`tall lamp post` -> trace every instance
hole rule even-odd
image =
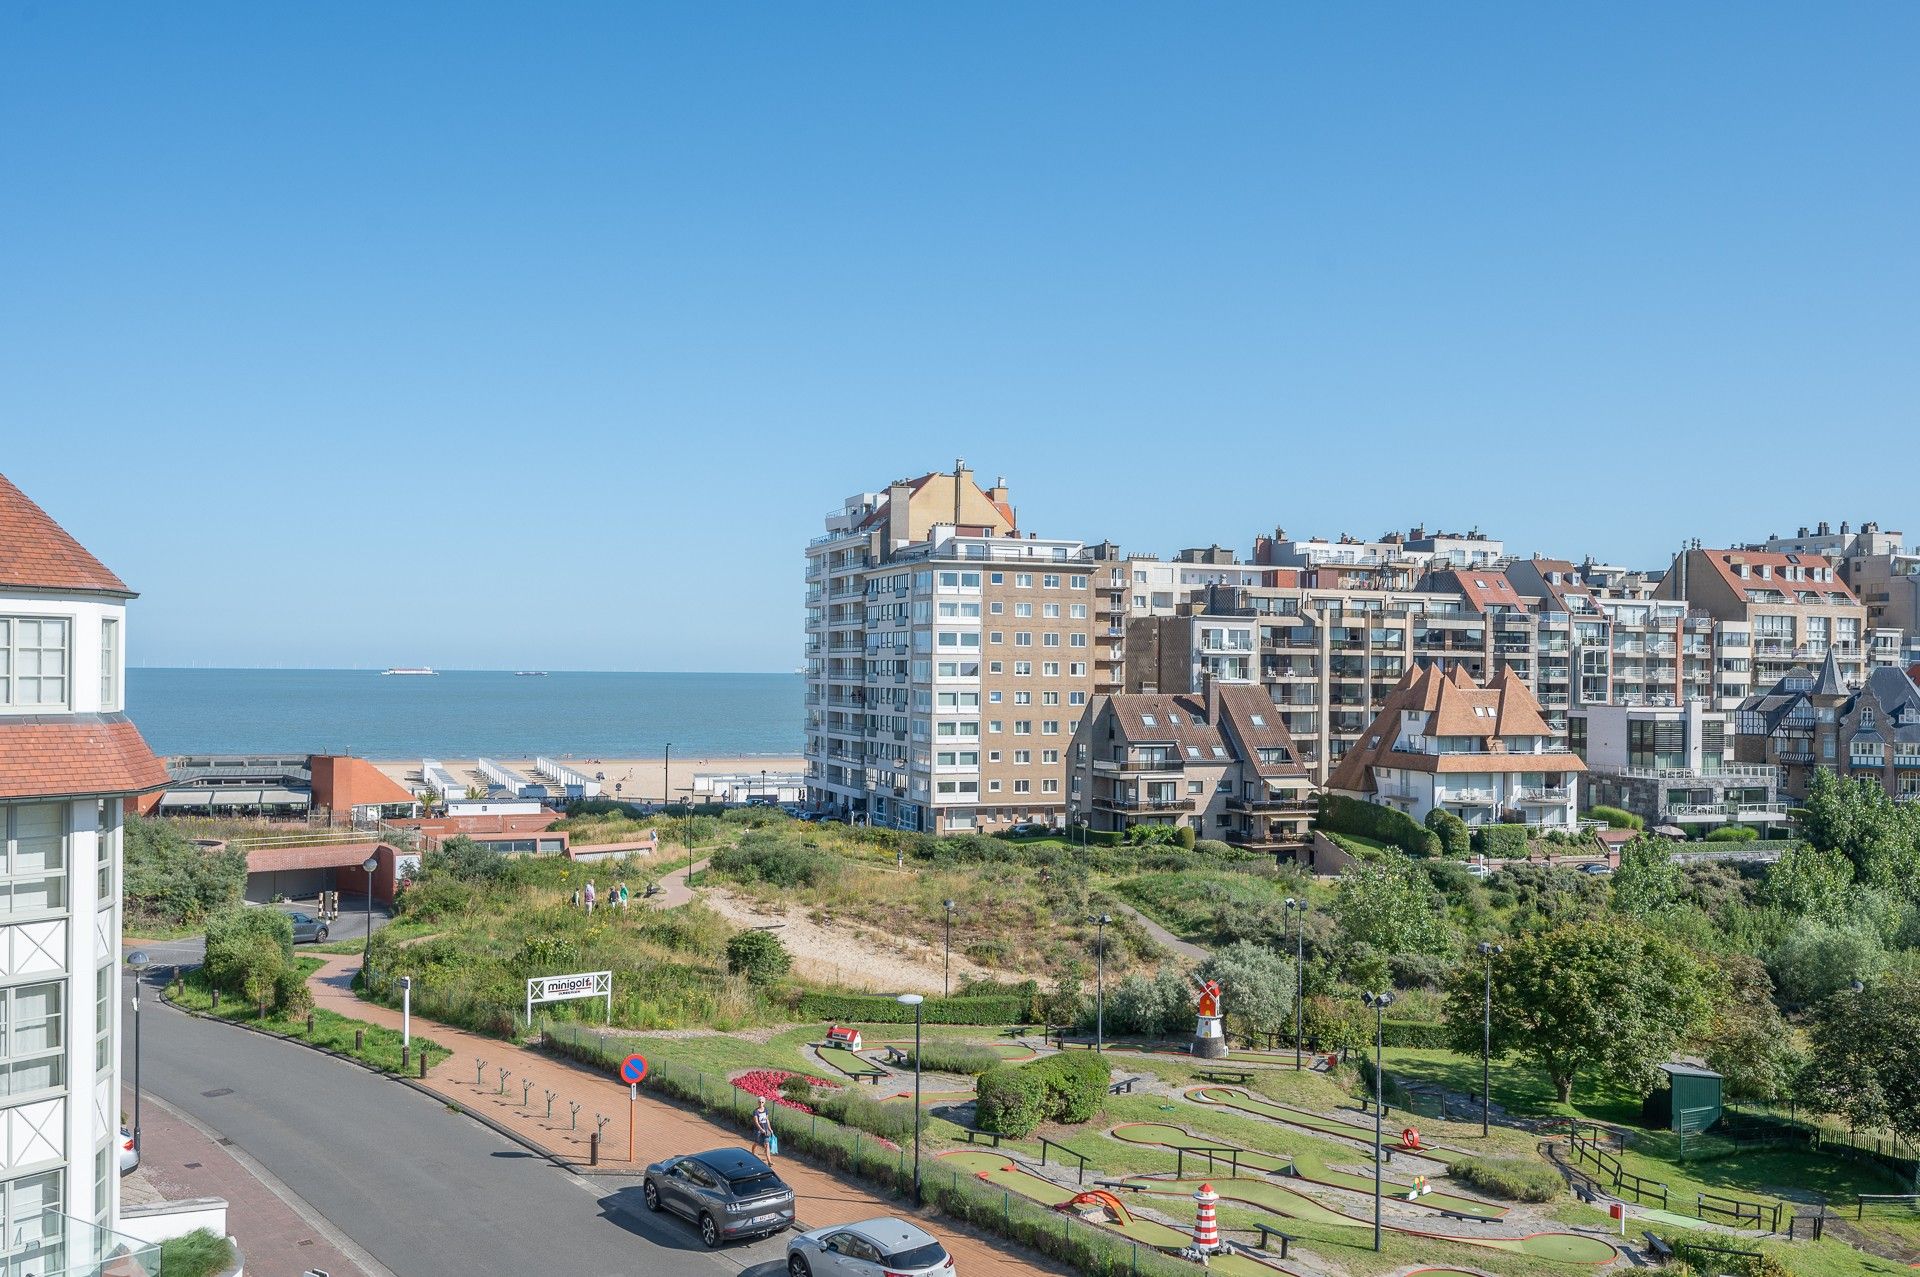
[[[951,995],[950,983],[951,963],[951,932],[955,901],[947,898],[943,903],[945,911],[945,967],[943,977],[943,997]]]
[[[1295,1038],[1296,1070],[1303,1068],[1303,1035],[1302,1010],[1304,987],[1303,949],[1304,933],[1304,915],[1307,909],[1306,901],[1288,897],[1284,902],[1283,908],[1288,919],[1296,922],[1296,986],[1295,1009]]]
[[[1096,951],[1097,974],[1096,995],[1096,1052],[1104,1052],[1104,927],[1112,922],[1110,915],[1103,913],[1089,920],[1095,923],[1097,928]]]
[[[1383,1103],[1383,1011],[1395,1001],[1394,993],[1388,992],[1363,994],[1363,1001],[1376,1012],[1375,1095],[1374,1099],[1375,1119],[1374,1161],[1375,1165],[1374,1220],[1374,1249],[1378,1252],[1381,1248],[1382,1223]]]
[[[132,1000],[135,1044],[134,1075],[133,1142],[136,1155],[142,1151],[141,1100],[141,986],[150,960],[145,950],[137,950],[128,956],[127,963],[134,973],[134,992]]]
[[[1483,1001],[1483,1079],[1482,1114],[1483,1138],[1489,1136],[1490,1082],[1490,1053],[1491,965],[1493,958],[1503,953],[1503,946],[1483,941],[1478,944],[1477,949],[1485,963],[1485,989]]]
[[[366,908],[365,912],[366,930],[363,952],[362,983],[363,989],[368,989],[370,983],[368,973],[370,962],[371,923],[373,892],[373,874],[380,864],[376,854],[364,861],[361,866],[366,874]]]
[[[898,1003],[913,1006],[915,1017],[915,1082],[914,1105],[914,1166],[913,1179],[914,1199],[917,1205],[921,1200],[921,1056],[923,1013],[922,1008],[923,996],[914,992],[896,996]]]

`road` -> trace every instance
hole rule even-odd
[[[172,940],[129,941],[125,944],[129,953],[136,950],[146,953],[154,966],[196,966],[204,960],[205,936],[195,935]],[[329,926],[329,943],[364,939],[367,934],[367,914],[349,901]],[[391,921],[391,911],[378,906],[371,915],[372,930],[378,932]],[[286,906],[288,911],[316,912],[311,902],[297,902]],[[306,952],[309,946],[301,945],[300,952]],[[364,897],[354,898],[364,903]]]
[[[397,1277],[469,1277],[471,1273],[664,1274],[668,1277],[784,1277],[784,1243],[780,1237],[709,1253],[682,1221],[645,1212],[637,1180],[579,1177],[551,1165],[448,1106],[382,1077],[306,1048],[185,1014],[150,1000],[143,1011],[143,1086],[218,1133],[271,1172],[284,1186]],[[126,1077],[132,1077],[132,1036],[127,1035]]]

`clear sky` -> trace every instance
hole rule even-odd
[[[0,9],[0,466],[141,591],[131,652],[137,663],[791,670],[799,660],[804,542],[844,495],[965,459],[984,475],[1006,474],[1027,527],[1155,552],[1255,536],[1479,525],[1516,548],[1658,565],[1684,536],[1725,543],[1820,520],[1875,518],[1918,535],[1920,5],[1871,5],[493,5],[19,4]]]

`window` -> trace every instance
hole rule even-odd
[[[1047,632],[1042,635],[1042,645],[1048,647],[1054,647],[1056,648],[1060,646],[1060,635],[1056,632]]]
[[[96,1028],[95,1073],[106,1072],[111,1066],[112,1060],[111,1043],[111,1002],[115,969],[110,965],[98,969],[96,973],[96,991],[95,1004]]]
[[[1043,751],[1041,760],[1043,764],[1052,765],[1057,765],[1061,760],[1059,749],[1048,749]]]
[[[1250,720],[1253,726],[1266,727],[1266,722],[1263,715],[1258,713],[1250,714]]]
[[[997,793],[1001,791],[1002,782],[997,779],[992,779],[987,782],[987,791],[993,793]]]
[[[0,992],[0,1061],[0,1094],[15,1096],[61,1087],[65,1082],[62,983],[55,981],[13,987]]]
[[[119,710],[118,683],[118,620],[106,617],[101,623],[100,668],[100,711],[105,712]]]
[[[1057,603],[1047,603],[1043,605],[1043,615],[1046,618],[1057,619],[1061,616],[1061,606]]]
[[[1033,614],[1033,604],[1026,602],[1015,603],[1014,610],[1015,617],[1031,617]]]
[[[1068,696],[1068,704],[1074,706],[1086,705],[1087,693],[1083,691],[1071,691]]]
[[[1056,779],[1043,779],[1042,784],[1042,792],[1047,793],[1057,793],[1059,790],[1059,781]]]
[[[1072,575],[1070,578],[1070,587],[1077,590],[1088,588],[1088,577],[1085,575]]]
[[[1015,661],[1013,672],[1015,676],[1020,677],[1032,676],[1032,663],[1029,661]]]
[[[1086,665],[1082,662],[1073,662],[1068,664],[1068,674],[1072,677],[1084,677],[1086,674]]]
[[[1014,704],[1019,705],[1024,705],[1031,704],[1032,698],[1031,692],[1027,691],[1016,691],[1014,695]]]
[[[5,860],[0,866],[0,915],[49,912],[65,908],[66,848],[65,807],[61,804],[19,804],[5,807]]]
[[[1032,646],[1032,636],[1031,632],[1016,632],[1014,638],[1014,645],[1019,646],[1028,647]]]
[[[1061,725],[1059,720],[1045,720],[1042,725],[1042,734],[1051,735],[1056,735],[1060,734]]]
[[[1048,677],[1058,677],[1060,673],[1060,663],[1056,661],[1048,661],[1042,663],[1042,675]]]
[[[1059,574],[1044,574],[1042,580],[1043,588],[1054,589],[1060,588],[1061,578]]]
[[[997,689],[988,691],[988,702],[991,704],[998,704],[1002,702],[1003,691]]]
[[[997,675],[1003,673],[1003,663],[999,661],[994,661],[989,663],[989,673]]]
[[[1017,794],[1025,794],[1031,792],[1031,780],[1020,779],[1013,782],[1013,792]]]
[[[1002,720],[989,720],[987,724],[987,729],[989,733],[997,734],[1003,731],[1003,724]]]
[[[1000,601],[996,600],[989,603],[989,610],[991,615],[1001,615],[1004,611],[1004,604]]]
[[[65,1272],[67,1267],[61,1258],[62,1214],[63,1202],[61,1171],[51,1170],[0,1183],[0,1236],[6,1240],[8,1273]]]
[[[1032,735],[1032,720],[1015,720],[1013,729],[1015,735]]]
[[[68,622],[62,619],[15,617],[0,619],[0,705],[25,706],[65,706],[68,700],[67,683]]]
[[[1069,610],[1069,616],[1073,619],[1086,619],[1088,615],[1087,605],[1083,604],[1071,604]]]
[[[1000,572],[994,572],[990,574],[990,583],[994,585],[1000,585],[1004,584],[1004,573]]]
[[[1083,648],[1088,646],[1087,634],[1077,632],[1070,635],[1069,642],[1069,646],[1079,648]]]
[[[1033,576],[1030,574],[1023,573],[1016,574],[1015,583],[1016,588],[1031,588],[1033,584]]]
[[[988,639],[989,643],[997,645],[1004,642],[1004,634],[1000,631],[993,631],[989,633]]]
[[[1042,694],[1042,704],[1047,705],[1056,705],[1060,704],[1060,693],[1056,691],[1044,691]]]
[[[1031,751],[1023,749],[1013,751],[1013,756],[1012,761],[1015,766],[1031,764]]]

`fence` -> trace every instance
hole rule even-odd
[[[1643,1205],[1653,1200],[1664,1210],[1669,1206],[1669,1191],[1664,1183],[1627,1172],[1618,1156],[1603,1148],[1600,1141],[1612,1136],[1617,1142],[1621,1137],[1603,1128],[1589,1124],[1584,1134],[1578,1121],[1570,1121],[1568,1125],[1570,1148],[1576,1160],[1588,1162],[1595,1168],[1598,1178],[1618,1195],[1623,1192],[1630,1193]]]
[[[1774,1233],[1783,1231],[1780,1226],[1785,1207],[1780,1203],[1763,1203],[1699,1192],[1696,1196],[1696,1213],[1702,1220],[1729,1223],[1737,1227],[1752,1227]],[[1791,1222],[1791,1212],[1786,1215]]]
[[[1703,1147],[1713,1149],[1715,1140],[1724,1152],[1784,1146],[1809,1149],[1849,1161],[1876,1166],[1900,1182],[1920,1189],[1920,1151],[1896,1133],[1882,1131],[1858,1132],[1844,1128],[1825,1114],[1800,1115],[1792,1106],[1783,1117],[1774,1106],[1732,1112],[1701,1139]]]
[[[1910,1213],[1920,1209],[1920,1194],[1861,1194],[1856,1201],[1856,1219],[1864,1220],[1866,1210],[1870,1207],[1877,1208],[1892,1206],[1902,1206]]]

